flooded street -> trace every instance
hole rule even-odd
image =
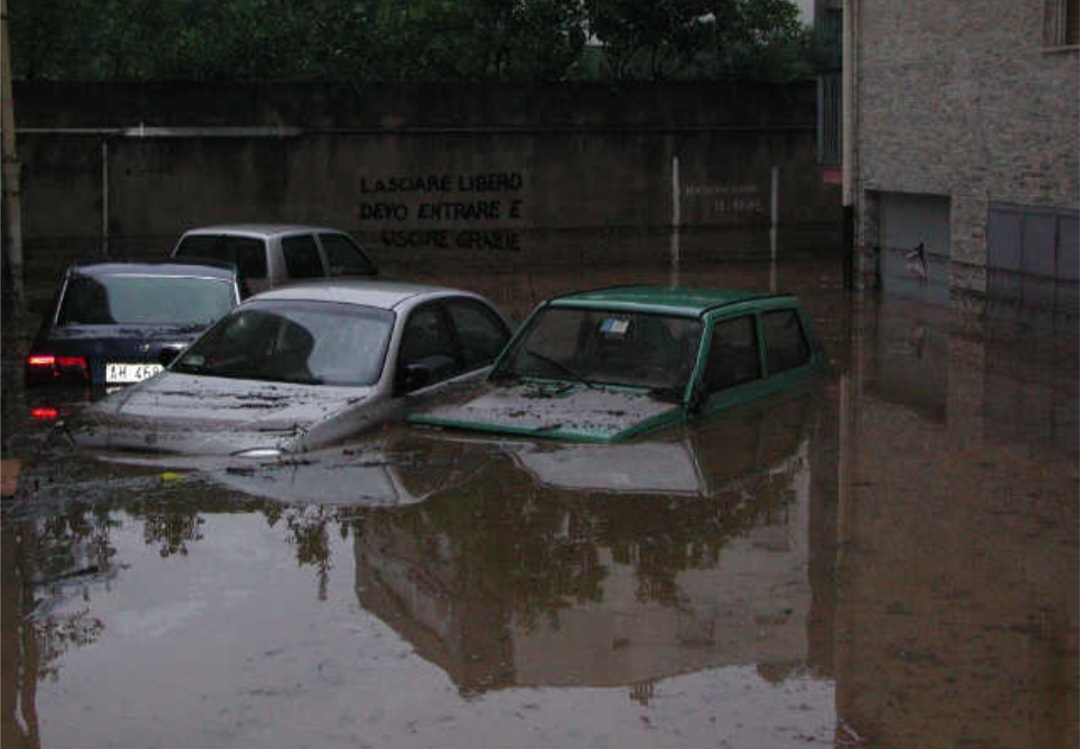
[[[151,464],[81,454],[31,420],[5,348],[4,457],[22,459],[19,491],[2,506],[2,736],[4,749],[84,747],[294,747],[615,749],[697,747],[776,749],[795,747],[1069,749],[1078,746],[1080,353],[1074,327],[954,304],[947,307],[844,292],[840,266],[799,255],[782,261],[708,262],[689,242],[676,264],[659,248],[655,262],[580,270],[432,273],[428,280],[484,292],[519,322],[541,298],[576,288],[643,282],[792,291],[804,302],[834,367],[822,389],[794,393],[621,445],[595,445],[469,438],[418,426],[395,425],[295,461],[237,463],[190,460]]]

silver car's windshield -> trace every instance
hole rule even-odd
[[[142,274],[118,275],[74,275],[66,285],[57,316],[57,325],[165,325],[205,327],[226,314],[237,303],[234,285],[225,279],[208,277]]]
[[[652,314],[557,307],[550,307],[540,311],[531,321],[528,328],[500,364],[493,378],[530,377],[578,381],[588,385],[606,384],[648,388],[677,396],[681,394],[693,370],[701,337],[701,323],[696,319]]]
[[[276,302],[242,308],[224,319],[191,346],[170,368],[175,372],[243,379],[318,384],[361,386],[372,385],[379,379],[394,322],[393,312],[363,306],[313,302]]]

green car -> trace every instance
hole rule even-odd
[[[661,428],[685,423],[690,417],[729,408],[818,379],[828,371],[827,358],[813,332],[808,317],[794,296],[711,289],[634,286],[591,290],[559,296],[539,305],[500,354],[479,392],[472,392],[409,416],[412,423],[484,432],[602,443],[619,441]]]

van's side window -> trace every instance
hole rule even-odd
[[[360,249],[345,235],[329,233],[321,233],[319,237],[329,266],[329,275],[333,276],[356,275],[374,275],[375,270],[373,265]]]
[[[314,237],[310,235],[297,235],[299,236],[283,237],[282,242],[282,249],[288,276],[292,278],[315,278],[325,276]]]
[[[762,317],[766,356],[766,366],[769,374],[779,373],[805,364],[810,360],[811,352],[799,318],[794,310],[779,310],[765,313]]]
[[[267,275],[266,251],[263,241],[255,238],[224,235],[197,234],[185,236],[174,253],[174,257],[188,259],[206,259],[232,263],[236,265],[242,277],[248,279],[265,279]]]
[[[709,393],[744,383],[761,377],[761,370],[755,326],[753,316],[746,316],[719,322],[714,326],[704,376],[705,391]]]

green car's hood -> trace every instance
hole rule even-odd
[[[486,384],[480,394],[463,401],[445,403],[411,415],[408,419],[415,423],[487,432],[503,433],[591,442],[612,442],[656,428],[683,421],[686,413],[680,404],[660,399],[646,391],[584,386],[576,383],[552,382],[525,382],[506,385]]]

